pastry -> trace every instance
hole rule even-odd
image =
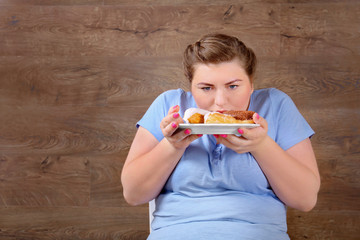
[[[204,117],[209,111],[197,108],[190,108],[186,110],[184,114],[184,118],[185,122],[195,124],[200,123],[204,123]]]
[[[184,120],[189,123],[196,124],[201,123],[210,124],[230,124],[235,123],[240,124],[238,123],[245,124],[254,124],[254,122],[252,118],[255,112],[251,111],[237,111],[233,110],[220,112],[212,112],[201,109],[195,108],[191,108],[187,110],[186,109],[184,116]]]

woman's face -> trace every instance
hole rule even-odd
[[[225,62],[217,64],[199,64],[195,66],[194,76],[191,85],[191,92],[199,108],[211,111],[238,110],[247,110],[249,105],[251,95],[253,91],[253,84],[251,83],[249,78],[242,66],[239,60],[236,59],[229,62]]]

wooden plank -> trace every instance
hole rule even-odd
[[[317,3],[322,4],[339,3],[347,4],[348,3],[356,3],[359,1],[357,0],[287,0],[282,3],[301,4],[310,4]]]
[[[187,44],[191,43],[206,33],[217,31],[234,34],[238,36],[256,50],[261,55],[279,55],[279,4],[247,4],[247,5],[193,6],[158,6],[154,7],[142,6],[40,6],[30,6],[4,7],[0,8],[0,33],[4,35],[0,40],[0,56],[125,56],[181,56]],[[254,17],[258,21],[253,21]]]
[[[111,91],[106,63],[106,59],[92,58],[72,58],[66,57],[62,58],[22,57],[0,57],[0,71],[1,75],[0,89],[2,97],[0,101],[3,104],[18,104],[51,105],[55,106],[66,105],[94,105],[99,106],[106,105],[107,91]]]
[[[7,105],[20,106],[25,105],[62,106],[70,109],[91,106],[110,106],[115,107],[123,105],[138,107],[141,100],[146,99],[152,100],[160,93],[169,89],[180,88],[189,89],[189,84],[183,73],[182,66],[182,59],[178,57],[39,57],[0,57],[0,70],[2,82],[0,80],[1,108]]]
[[[316,109],[312,111],[302,111],[303,114],[316,133],[312,139],[313,147],[318,158],[325,159],[332,159],[338,157],[345,160],[349,157],[353,157],[359,154],[360,140],[360,131],[357,125],[357,122],[354,122],[354,118],[344,118],[344,116],[353,114],[353,111],[337,111],[335,112],[330,110],[326,111]],[[356,162],[353,162],[354,166],[355,167]],[[329,120],[329,116],[331,116],[331,120]],[[359,119],[359,114],[356,118]]]
[[[158,94],[168,89],[188,86],[188,84],[178,80],[182,74],[181,68],[177,66],[178,62],[168,58],[150,58],[146,59],[128,58],[53,58],[1,57],[0,72],[3,78],[0,84],[0,109],[4,115],[0,118],[1,152],[5,154],[27,153],[32,154],[106,154],[118,151],[129,146],[135,130],[135,124],[140,118]]]
[[[324,4],[341,2],[342,3],[355,3],[359,0],[310,0],[312,1],[306,0],[220,0],[222,1],[204,0],[159,0],[155,1],[151,0],[140,0],[136,1],[128,0],[104,0],[104,4],[115,5],[157,5],[170,5],[174,6],[185,5],[207,5],[207,6],[227,4],[248,4],[259,3],[263,4],[272,3],[272,4],[277,3],[283,3],[281,4],[291,3],[295,4],[300,3],[320,3]]]
[[[286,24],[281,24],[281,55],[290,56],[302,55],[309,56],[334,56],[359,55],[360,49],[358,42],[360,42],[360,32],[359,28],[360,22],[360,4],[358,1],[351,3],[333,3],[319,4],[315,3],[299,4],[285,4],[281,5],[281,22]]]
[[[110,208],[112,207],[104,208],[95,207],[91,208],[77,207],[58,207],[54,208],[48,207],[37,208],[23,207],[18,207],[0,208],[0,222],[1,230],[0,235],[2,240],[27,239],[52,240],[55,239],[74,239],[78,240],[83,239],[122,239],[137,240],[146,239],[149,231],[147,206],[143,207],[129,208]]]
[[[295,4],[300,3],[309,3],[309,0],[224,0],[220,1],[206,0],[159,0],[155,1],[151,0],[139,0],[135,1],[131,0],[50,0],[0,0],[0,6],[29,5],[51,6],[76,5],[110,5],[133,6],[164,6],[173,5],[171,6],[188,5],[192,6],[195,5],[208,5],[236,4],[267,3],[291,3]],[[355,3],[359,0],[311,0],[311,3],[321,3],[325,4],[342,2],[343,3]]]
[[[220,1],[204,0],[159,0],[155,1],[151,0],[135,0],[137,1],[129,0],[50,0],[0,0],[0,6],[29,5],[55,6],[70,5],[110,5],[133,6],[170,6],[189,5],[216,5],[231,4],[235,4],[268,3],[281,3],[289,1],[287,0],[225,0]],[[330,1],[337,1],[335,0],[327,0]],[[348,1],[352,0],[345,0]]]
[[[288,232],[291,239],[301,239],[318,240],[341,239],[345,238],[351,240],[357,240],[359,236],[360,232],[359,223],[359,211],[340,211],[328,210],[330,211],[322,210],[314,210],[308,213],[304,213],[294,210],[289,210],[288,213]]]
[[[360,174],[360,164],[356,155],[350,156],[343,156],[339,154],[333,157],[323,158],[318,158],[319,167],[321,176],[321,186],[316,209],[320,210],[339,211],[360,211],[360,207],[358,201],[360,198],[360,185],[358,181]]]
[[[117,57],[109,60],[109,73],[114,85],[118,86],[119,90],[117,94],[112,95],[108,100],[108,104],[112,106],[118,106],[119,104],[134,105],[138,101],[142,101],[145,107],[149,107],[151,103],[158,95],[167,90],[181,88],[187,91],[190,91],[190,84],[184,75],[182,65],[182,58],[181,57],[138,57],[134,58],[126,57]],[[141,97],[141,98],[135,101],[136,96]]]
[[[85,156],[94,155],[102,155],[116,152],[127,147],[130,143],[135,131],[135,123],[140,119],[139,111],[135,112],[136,108],[121,107],[117,108],[109,108],[89,107],[84,109],[78,108],[69,109],[57,107],[52,108],[48,107],[45,108],[41,107],[22,107],[20,111],[15,111],[10,108],[5,108],[6,116],[0,119],[1,129],[0,150],[2,154],[28,154],[37,155],[41,154],[60,155],[81,155]]]
[[[360,78],[359,80],[360,71],[357,64],[360,60],[359,56],[337,57],[316,56],[312,57],[294,57],[288,56],[277,59],[273,58],[264,58],[260,57],[259,62],[259,67],[255,84],[255,88],[275,87],[287,93],[292,98],[299,108],[334,109],[350,109],[354,110],[358,108],[358,103],[360,99]]]
[[[121,181],[121,171],[126,158],[127,157],[128,149],[125,149],[117,153],[110,155],[101,156],[93,157],[89,157],[90,164],[91,168],[91,185],[90,206],[99,207],[130,207],[125,201],[123,197],[123,191]]]
[[[104,4],[107,5],[144,5],[167,6],[191,6],[204,5],[208,6],[221,5],[228,4],[226,5],[245,4],[260,3],[264,4],[269,3],[280,3],[288,1],[286,0],[232,0],[224,0],[220,1],[206,0],[175,0],[177,1],[171,0],[161,0],[157,1],[147,0],[134,1],[128,0],[120,0],[122,1],[114,0],[104,0]]]
[[[4,207],[17,206],[32,206],[41,208],[49,206],[85,206],[89,204],[90,186],[90,174],[89,161],[84,157],[62,156],[29,156],[10,157],[5,155],[1,155],[0,162],[0,206]]]
[[[13,6],[28,5],[26,6],[35,5],[53,6],[66,5],[102,5],[104,1],[105,0],[0,0],[0,6]]]

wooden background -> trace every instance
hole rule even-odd
[[[182,72],[181,59],[184,48],[205,33],[218,32],[236,35],[254,49],[260,62],[255,88],[277,87],[290,95],[316,132],[312,140],[321,173],[322,183],[317,206],[309,214],[289,209],[288,214],[289,234],[293,240],[306,239],[320,240],[359,239],[360,231],[360,164],[360,107],[360,1],[356,0],[245,0],[239,1],[181,0],[177,1],[165,0],[154,1],[148,0],[0,0],[0,240],[24,239],[146,239],[149,225],[147,205],[129,207],[123,199],[120,172],[136,129],[135,124],[158,94],[168,89],[189,87]]]

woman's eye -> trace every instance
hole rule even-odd
[[[207,91],[211,90],[211,87],[202,87],[202,90]]]
[[[229,88],[231,89],[235,89],[239,86],[237,85],[230,85]]]

